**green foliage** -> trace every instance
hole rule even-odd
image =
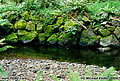
[[[88,81],[86,78],[87,77],[92,78],[93,77],[92,74],[90,67],[90,65],[87,69],[87,71],[85,73],[85,77],[83,77],[79,76],[78,68],[74,73],[72,69],[70,69],[69,68],[70,74],[66,72],[65,73],[69,76],[70,80],[71,81],[84,81],[82,80],[87,81]],[[96,77],[100,78],[98,77],[102,78],[105,77],[109,79],[106,81],[115,81],[112,79],[111,78],[111,77],[115,77],[117,75],[112,75],[112,74],[115,70],[115,68],[114,67],[110,67],[110,68],[101,74],[99,73],[101,72],[98,72]],[[52,78],[56,81],[61,81],[57,79],[58,78],[54,76],[51,76],[55,78]],[[103,80],[97,79],[95,81],[105,81],[107,80]],[[90,80],[90,81],[94,81],[94,80]],[[116,81],[118,81],[118,80],[114,80]]]
[[[3,69],[2,71],[2,66],[0,64],[0,78],[7,78],[8,74],[7,76],[7,71],[6,73]],[[6,81],[8,80],[3,80]]]
[[[120,6],[119,8],[120,2],[116,1],[109,1],[109,2],[95,3],[91,5],[88,5],[88,9],[90,12],[91,18],[94,19],[99,20],[100,19],[104,19],[108,17],[110,13],[111,14],[116,14],[117,15],[120,11]]]
[[[8,45],[0,48],[0,52],[2,52],[8,49],[9,48],[15,48],[12,46]],[[0,40],[0,45],[6,44],[1,42],[5,41],[5,38],[1,39]]]
[[[41,70],[37,72],[37,76],[35,78],[36,80],[34,81],[40,81],[40,76],[43,71],[42,72]]]

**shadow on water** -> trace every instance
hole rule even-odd
[[[48,59],[61,61],[74,62],[80,63],[87,64],[97,65],[102,67],[103,66],[107,67],[114,66],[118,71],[120,68],[120,50],[119,52],[120,48],[119,47],[115,48],[110,52],[105,52],[103,53],[97,50],[98,49],[82,48],[84,47],[80,48],[75,48],[73,47],[68,49],[58,46],[38,46],[40,47],[36,46],[18,46],[13,49],[8,49],[8,50],[1,53],[0,55],[0,59],[14,59],[12,58],[20,59],[18,58],[25,59],[30,59],[28,58],[37,59]]]

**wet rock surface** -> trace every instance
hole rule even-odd
[[[74,72],[78,68],[80,69],[78,70],[80,74],[80,76],[84,77],[85,75],[84,76],[86,69],[87,71],[88,65],[84,64],[71,63],[65,62],[59,62],[54,60],[50,60],[34,59],[26,59],[28,60],[19,59],[15,60],[17,59],[8,60],[4,59],[2,60],[0,60],[0,65],[4,66],[3,67],[2,70],[4,70],[8,73],[8,77],[12,78],[8,81],[10,81],[18,77],[22,77],[20,78],[24,81],[35,81],[35,77],[36,77],[38,71],[41,70],[43,71],[39,77],[40,77],[40,80],[45,81],[53,81],[53,78],[49,76],[52,75],[56,76],[60,81],[70,81],[69,77],[66,75],[64,71],[67,71],[65,72],[70,73],[69,69],[67,68],[71,68]],[[100,72],[100,74],[107,70],[107,68],[103,66],[104,67],[99,67],[94,65],[90,65],[91,72],[93,73],[93,76],[97,76],[95,74],[99,72]],[[120,75],[120,71],[116,71],[112,74],[117,74],[118,78]],[[17,78],[16,81],[18,81]]]

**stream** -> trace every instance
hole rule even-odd
[[[62,61],[70,62],[81,63],[91,65],[96,65],[101,67],[104,66],[108,68],[112,66],[113,66],[117,69],[115,70],[120,70],[120,47],[116,47],[111,50],[108,52],[101,52],[95,48],[94,49],[92,48],[78,47],[74,47],[68,48],[60,46],[34,46],[36,45],[32,46],[18,45],[17,47],[16,45],[14,49],[9,49],[1,53],[0,54],[0,60],[5,59],[47,59],[56,60],[61,62]]]

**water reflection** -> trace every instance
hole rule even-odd
[[[73,48],[67,49],[62,47],[52,46],[38,46],[40,47],[36,46],[18,46],[14,49],[10,49],[0,54],[0,59],[5,59],[3,58],[9,59],[16,58],[29,59],[27,58],[42,59],[49,59],[61,61],[73,62],[89,64],[97,65],[103,67],[101,66],[105,66],[107,67],[114,66],[118,71],[120,68],[120,51],[119,53],[120,48],[118,47],[114,49],[113,49],[109,52],[105,52],[103,53],[97,50],[98,49],[94,49],[82,48],[84,47],[80,48]]]

